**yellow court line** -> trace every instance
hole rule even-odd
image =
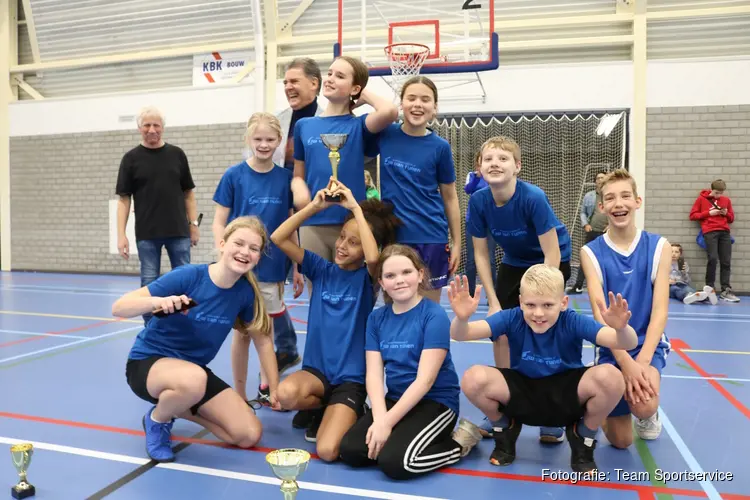
[[[123,319],[118,321],[118,318],[112,317],[104,317],[56,314],[50,313],[12,311],[0,310],[0,314],[7,314],[33,316],[73,319],[82,319],[98,321],[106,321],[132,323],[142,323],[142,320],[137,320]],[[720,354],[733,355],[750,355],[750,352],[744,351],[713,350],[695,349],[682,349],[683,352],[690,353]],[[481,340],[461,342],[451,340],[455,343],[479,343],[490,344],[490,340]],[[586,348],[593,348],[593,345],[585,345]]]
[[[82,319],[98,321],[106,321],[132,323],[142,323],[142,320],[137,320],[121,319],[114,317],[99,317],[91,316],[69,315],[35,312],[10,311],[0,310],[0,314],[19,315],[32,316],[49,317],[69,319]]]

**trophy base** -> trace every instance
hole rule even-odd
[[[330,196],[332,195],[325,195],[325,201],[330,202],[339,202],[342,200],[342,196],[340,195]]]
[[[11,494],[13,498],[18,499],[24,499],[35,495],[35,487],[27,483],[24,487],[19,487],[19,485],[13,486],[11,489]]]

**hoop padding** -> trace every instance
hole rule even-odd
[[[418,75],[425,61],[430,53],[430,49],[426,45],[413,43],[399,43],[386,46],[384,51],[389,61],[391,72],[393,89],[398,93],[402,83],[412,76]]]

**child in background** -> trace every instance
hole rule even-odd
[[[380,196],[376,186],[373,180],[372,176],[368,170],[365,170],[364,175],[365,179],[366,191],[366,198],[370,199],[374,198],[379,200]]]
[[[474,255],[474,249],[472,236],[469,232],[470,207],[467,203],[466,215],[465,234],[466,259],[465,274],[469,281],[469,292],[473,295],[475,289],[477,273],[476,265]],[[475,193],[489,186],[481,176],[481,151],[477,151],[474,158],[474,166],[475,170],[471,171],[467,176],[464,188],[465,193],[470,197]],[[488,233],[487,242],[493,286],[496,278],[497,270],[495,255],[496,244],[493,238]]]
[[[714,291],[711,287],[705,286],[702,292],[698,292],[690,286],[689,266],[684,259],[682,246],[679,244],[672,244],[672,265],[669,279],[670,289],[670,297],[681,301],[686,304],[690,304],[704,301],[708,298],[711,304],[716,304],[718,300]]]

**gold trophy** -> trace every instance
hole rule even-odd
[[[19,483],[11,488],[12,497],[18,499],[23,499],[35,495],[35,487],[27,482],[27,471],[30,464],[33,453],[33,445],[29,443],[11,445],[11,452],[13,463],[20,477]]]
[[[295,479],[306,470],[311,457],[309,453],[303,450],[287,448],[289,449],[278,449],[268,454],[266,458],[275,476],[281,480],[281,489],[284,500],[295,500],[299,487]]]
[[[339,151],[345,144],[349,134],[321,134],[322,143],[329,149],[329,160],[331,164],[333,181],[330,186],[330,190],[333,191],[339,186],[336,182],[338,179],[338,166],[340,159],[340,155]],[[333,196],[329,195],[326,195],[324,200],[332,202],[338,202],[342,199],[340,195]]]

